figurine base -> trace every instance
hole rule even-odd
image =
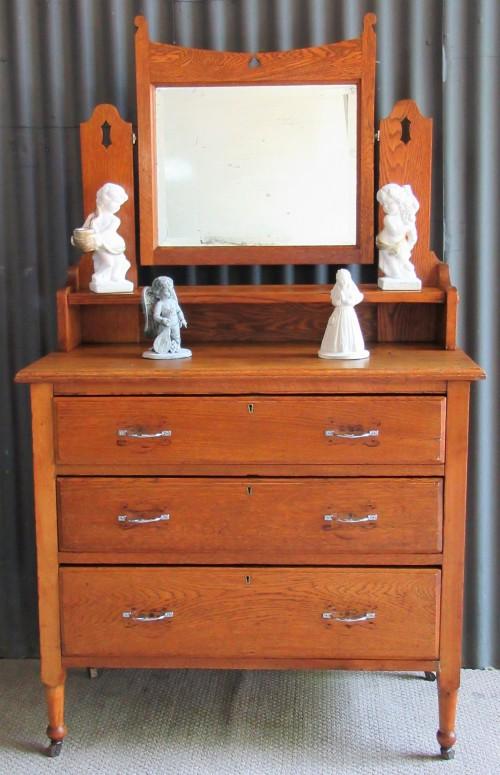
[[[174,353],[157,353],[151,349],[143,352],[142,357],[147,359],[160,360],[170,360],[177,359],[188,358],[192,356],[192,351],[187,348],[182,348]]]
[[[379,277],[378,282],[378,287],[383,290],[391,291],[395,290],[408,291],[421,290],[422,286],[421,280],[417,278],[405,280],[400,278]]]
[[[360,352],[330,353],[326,352],[318,351],[318,357],[326,359],[336,359],[355,360],[359,360],[368,358],[370,354],[368,350],[364,350]]]
[[[97,284],[92,280],[89,285],[89,290],[95,293],[130,293],[134,291],[134,286],[132,282],[127,280],[120,281],[109,281]]]

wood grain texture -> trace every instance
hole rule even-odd
[[[191,305],[270,305],[291,303],[296,304],[320,304],[331,307],[330,294],[332,285],[323,284],[264,285],[216,285],[176,286],[176,293],[181,304]],[[447,288],[435,287],[427,287],[419,291],[383,291],[374,284],[359,284],[359,289],[364,295],[364,303],[385,304],[403,303],[408,304],[441,304],[445,302]],[[134,292],[126,294],[96,294],[89,291],[72,292],[68,298],[68,303],[72,306],[131,305],[137,307],[140,303],[142,288],[138,288]]]
[[[52,396],[52,385],[47,384],[31,386],[31,403],[33,434],[33,461],[37,553],[38,601],[39,619],[41,671],[42,682],[49,687],[57,687],[64,684],[65,674],[61,661],[58,572],[57,506],[54,461],[54,442]]]
[[[440,571],[433,569],[404,569],[258,568],[250,566],[237,568],[87,568],[65,567],[61,569],[61,592],[63,603],[62,639],[64,656],[92,655],[125,657],[176,656],[192,657],[359,658],[405,658],[436,659],[438,646],[436,621],[439,604]],[[375,612],[375,620],[349,624],[321,618],[324,611],[335,612],[340,618]],[[131,611],[133,616],[158,615],[173,610],[173,618],[156,622],[140,622],[121,617],[124,611]]]
[[[89,343],[99,343],[104,339],[110,343],[140,342],[141,338],[142,323],[140,310],[138,306],[132,307],[125,305],[115,304],[111,306],[81,307],[81,323],[82,341]]]
[[[420,392],[422,383],[438,384],[445,388],[444,381],[478,380],[484,378],[484,371],[460,350],[448,351],[426,345],[379,344],[371,346],[369,359],[360,361],[326,360],[316,357],[319,344],[198,344],[192,358],[178,361],[149,361],[140,357],[144,347],[138,344],[82,346],[68,353],[51,353],[19,371],[16,377],[16,382],[47,382],[72,385],[73,392],[99,384],[112,393],[130,386],[142,394],[146,383],[150,390],[156,385],[163,393],[279,393],[317,393],[347,390],[354,392],[373,391],[374,386],[382,392],[396,392],[406,383],[415,392]]]
[[[121,222],[119,232],[126,242],[126,255],[131,265],[126,277],[137,285],[134,183],[133,154],[133,137],[132,124],[123,120],[115,106],[108,104],[101,104],[96,106],[90,119],[80,124],[80,134],[84,217],[96,209],[96,193],[101,186],[108,182],[116,183],[124,187],[129,199],[120,209],[118,216]],[[86,254],[80,262],[78,283],[80,289],[87,289],[93,270],[92,254]],[[106,121],[111,127],[110,134],[111,144],[107,148],[102,141],[103,137],[102,126]]]
[[[438,683],[440,724],[437,737],[441,747],[450,748],[456,740],[455,725],[457,694],[460,683],[462,625],[463,613],[464,558],[465,542],[468,432],[470,387],[468,383],[458,383],[449,386],[447,424],[447,455],[444,500],[445,516],[444,527],[443,584],[442,591],[440,661]]]
[[[125,552],[113,553],[106,551],[78,552],[60,551],[58,555],[60,564],[65,565],[106,565],[163,566],[177,563],[169,561],[164,552],[158,551]],[[442,561],[442,554],[425,554],[415,553],[409,554],[385,552],[381,553],[361,554],[356,551],[342,554],[336,554],[334,564],[339,567],[356,566],[362,563],[363,567],[374,566],[399,566],[438,567]],[[309,554],[301,553],[300,565],[314,566],[318,564],[317,554]],[[190,555],[190,559],[185,561],[191,565],[206,564],[207,558],[202,564],[195,555]],[[280,553],[280,559],[276,559],[272,564],[279,567],[282,557]],[[231,564],[222,561],[219,556],[220,565]]]
[[[156,150],[154,89],[151,84],[150,53],[150,46],[147,22],[143,16],[137,16],[134,21],[136,27],[135,40],[135,61],[138,139],[137,152],[137,163],[139,194],[140,227],[139,231],[140,247],[140,265],[149,265],[153,263],[153,252],[157,237],[156,212],[156,177],[154,173]]]
[[[54,402],[56,425],[56,460],[62,464],[139,464],[147,458],[148,463],[195,465],[200,464],[299,464],[306,460],[311,464],[388,464],[408,463],[416,466],[444,462],[444,441],[445,398],[434,396],[374,397],[367,403],[363,397],[287,397],[229,397],[114,398],[98,397],[73,398],[55,397]],[[169,437],[147,438],[164,432],[169,433]],[[336,434],[329,439],[324,433],[329,429]],[[377,435],[367,438],[362,435],[371,432]]]
[[[449,266],[440,262],[437,266],[438,283],[440,288],[443,289],[446,295],[442,327],[442,337],[441,342],[446,349],[456,349],[457,344],[456,340],[457,336],[458,292],[456,288],[451,285],[450,277]]]
[[[57,291],[57,321],[58,343],[58,349],[65,352],[73,349],[79,345],[82,339],[81,322],[81,311],[79,307],[74,306],[70,306],[68,299],[71,293],[71,288],[67,286]]]
[[[145,458],[143,462],[137,461],[101,465],[96,463],[72,464],[57,464],[56,469],[58,476],[187,476],[232,477],[236,476],[255,477],[287,477],[291,476],[316,477],[331,477],[332,475],[353,478],[366,476],[405,477],[421,476],[426,477],[444,477],[444,464],[423,464],[418,466],[414,463],[400,464],[368,464],[336,463],[333,468],[331,463],[320,464],[294,463],[292,469],[289,463],[223,463],[215,461],[210,464],[198,464],[186,462],[174,463],[157,463],[147,462]]]
[[[287,51],[258,53],[260,68],[248,67],[253,54],[195,49],[150,42],[146,20],[140,16],[136,17],[136,81],[138,108],[139,154],[139,180],[141,223],[141,263],[145,265],[229,264],[373,263],[373,198],[374,176],[373,146],[374,140],[375,14],[366,14],[361,38],[323,46]],[[359,87],[359,107],[358,228],[357,243],[355,247],[335,246],[242,246],[182,247],[170,248],[158,246],[156,218],[156,187],[155,172],[156,158],[154,94],[156,86],[181,85],[202,85],[289,84],[354,83]]]
[[[430,223],[432,164],[432,119],[424,117],[420,112],[415,102],[411,100],[403,100],[396,103],[389,116],[380,122],[379,174],[379,188],[389,183],[410,184],[420,206],[416,217],[417,223],[418,240],[412,252],[412,261],[415,266],[417,275],[425,286],[437,284],[437,267],[439,262],[430,249]],[[402,138],[402,127],[401,122],[407,118],[410,122],[410,141],[405,143]],[[383,209],[379,205],[379,229],[383,226]]]
[[[337,562],[339,555],[369,553],[392,554],[439,553],[441,549],[442,487],[440,479],[296,479],[292,480],[134,479],[98,478],[60,478],[58,482],[59,514],[59,549],[64,552],[108,553],[108,562],[123,562],[122,554],[153,552],[162,556],[164,563],[330,564]],[[168,515],[168,521],[133,522],[137,520],[153,520],[161,515]],[[376,516],[375,521],[361,521],[369,515]]]
[[[443,307],[435,305],[396,303],[398,304],[386,304],[377,306],[377,338],[379,342],[439,342],[442,337],[442,317],[440,313]]]
[[[285,303],[260,305],[256,304],[192,305],[184,304],[183,309],[189,324],[188,329],[183,332],[183,343],[191,347],[199,343],[224,342],[272,342],[281,343],[293,341],[318,343],[318,350],[333,307],[325,305],[320,307],[316,304]],[[366,344],[377,341],[377,313],[374,305],[363,305],[356,310]]]

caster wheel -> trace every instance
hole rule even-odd
[[[51,742],[46,750],[47,756],[50,758],[54,758],[59,756],[61,752],[63,741],[51,741]]]
[[[446,749],[441,747],[441,758],[444,760],[450,760],[454,759],[455,755],[455,753],[454,749],[450,748],[451,749]]]
[[[424,680],[431,682],[435,682],[437,680],[436,675],[435,673],[429,671],[425,671],[424,676]]]

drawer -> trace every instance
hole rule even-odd
[[[64,464],[110,465],[181,464],[186,466],[200,464],[336,464],[432,464],[444,461],[444,434],[445,398],[433,396],[317,397],[229,397],[116,397],[55,398],[57,462]]]
[[[59,515],[59,549],[69,552],[162,552],[162,561],[201,563],[290,563],[304,561],[310,564],[330,562],[336,555],[348,552],[431,553],[441,551],[442,484],[440,479],[273,479],[255,480],[251,479],[123,478],[86,478],[68,477],[58,479]]]
[[[438,618],[440,571],[433,569],[316,569],[239,567],[235,568],[118,568],[114,567],[88,568],[62,567],[60,573],[62,612],[62,649],[65,656],[121,657],[176,656],[190,657],[403,658],[434,659],[438,656]]]

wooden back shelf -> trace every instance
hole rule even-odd
[[[176,291],[190,325],[183,335],[185,344],[200,342],[243,342],[283,341],[320,342],[328,318],[332,312],[329,295],[331,287],[326,285],[258,286],[179,286]],[[442,287],[425,287],[420,292],[382,291],[374,285],[360,285],[365,298],[357,309],[366,342],[427,342],[455,349],[456,290],[446,285],[447,267],[442,265]],[[89,291],[75,291],[65,288],[58,295],[59,348],[66,352],[81,343],[138,342],[143,341],[140,303],[141,289],[129,294],[96,294]]]

